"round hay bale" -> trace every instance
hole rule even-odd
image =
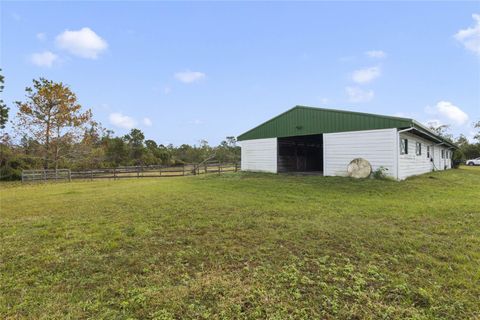
[[[366,159],[360,158],[356,158],[351,161],[347,167],[347,172],[349,177],[358,178],[366,178],[371,174],[372,170],[372,168],[370,164]]]

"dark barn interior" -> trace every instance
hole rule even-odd
[[[321,133],[317,135],[312,135],[278,138],[278,149],[277,160],[278,172],[304,172],[323,171],[323,137]]]

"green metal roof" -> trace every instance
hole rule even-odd
[[[367,130],[393,128],[413,128],[425,136],[453,147],[457,147],[456,146],[437,135],[419,123],[412,119],[398,117],[331,109],[317,108],[302,106],[295,106],[295,107],[238,136],[238,141],[255,139],[307,135],[338,132]]]

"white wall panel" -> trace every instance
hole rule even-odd
[[[387,174],[396,178],[396,168],[397,162],[396,143],[397,131],[393,128],[391,129],[371,130],[334,133],[324,134],[324,175],[329,176],[347,176],[347,167],[351,160],[358,158],[363,158],[369,161],[372,166],[372,170],[376,170],[381,167],[387,168]]]
[[[451,166],[451,160],[446,158],[446,151],[449,149],[442,145],[438,145],[435,143],[408,132],[399,133],[400,139],[404,138],[408,139],[408,154],[399,154],[399,179],[404,179],[411,176],[423,174],[435,170],[444,170],[446,165],[448,170]],[[422,143],[422,155],[416,155],[416,143],[418,142]],[[430,157],[427,157],[427,146],[430,146]],[[445,158],[441,158],[441,152],[443,149],[445,153]],[[433,162],[429,159],[433,158]]]
[[[269,138],[267,139],[257,139],[240,141],[241,151],[241,169],[245,171],[251,171],[268,172],[277,173],[277,138]]]

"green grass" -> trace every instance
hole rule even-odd
[[[241,173],[164,179],[154,178],[27,185],[0,184],[0,319],[207,319],[258,318],[281,319],[291,318],[352,319],[477,319],[480,315],[480,167],[463,169],[432,173],[400,182],[376,180],[353,180],[335,177],[295,176]]]

